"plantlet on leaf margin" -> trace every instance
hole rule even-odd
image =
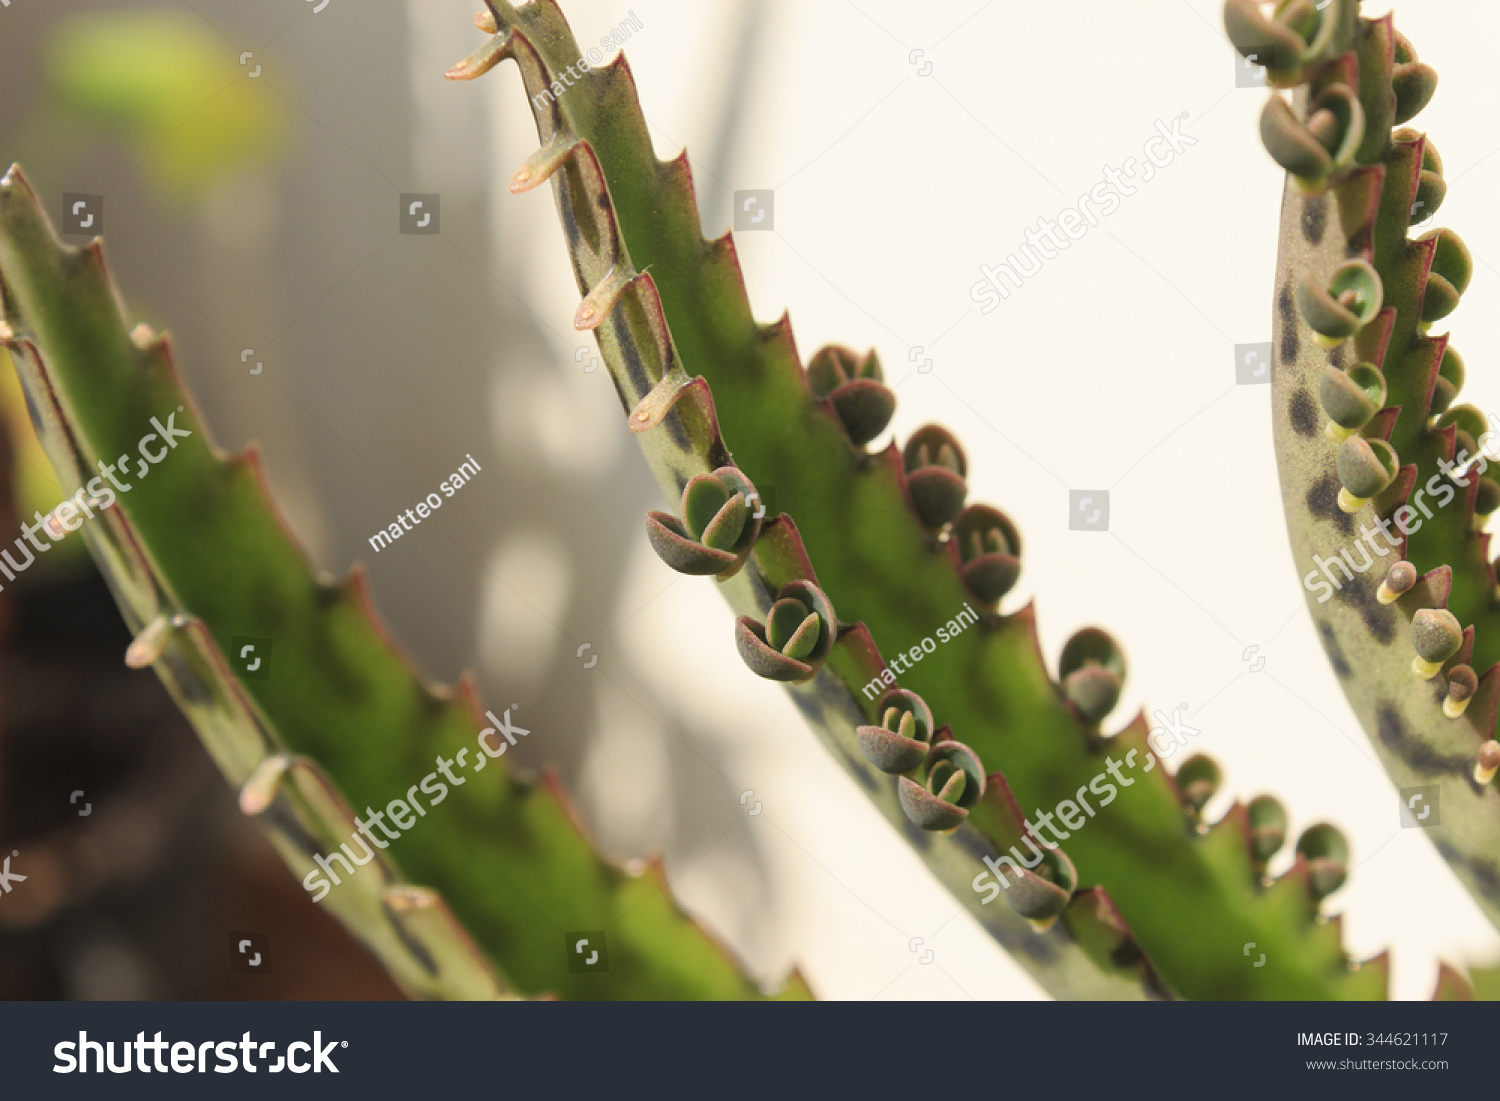
[[[926,785],[920,785],[906,776],[899,777],[898,784],[902,807],[910,820],[924,830],[950,832],[958,827],[968,816],[969,810],[984,794],[986,783],[985,771],[976,753],[970,747],[944,736],[945,727],[929,751],[925,763]]]
[[[892,689],[881,698],[875,710],[882,716],[880,725],[860,725],[856,731],[861,750],[869,761],[884,773],[902,775],[912,772],[926,760],[933,736],[933,717],[925,702],[914,693],[904,689]]]
[[[831,650],[838,629],[832,606],[820,589],[808,581],[794,581],[781,588],[762,625],[747,615],[736,620],[736,644],[741,657],[753,672],[768,679],[787,682],[802,682],[814,676]]]
[[[880,434],[889,423],[896,405],[895,394],[883,383],[883,372],[877,355],[873,349],[861,359],[850,349],[837,345],[828,345],[813,354],[807,365],[807,377],[814,396],[828,403],[846,430],[852,443],[861,448]]]
[[[682,519],[660,510],[647,513],[646,528],[650,544],[665,563],[679,572],[691,575],[716,575],[724,581],[742,567],[761,529],[761,509],[750,507],[751,499],[759,500],[754,487],[735,467],[728,466],[689,478],[684,488],[681,501]]]

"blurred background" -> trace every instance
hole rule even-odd
[[[223,448],[260,442],[277,502],[317,568],[337,576],[364,559],[385,621],[427,674],[448,683],[470,668],[490,705],[519,704],[533,735],[518,747],[529,763],[554,762],[606,852],[621,860],[662,853],[674,893],[769,984],[799,966],[819,995],[838,998],[1043,998],[942,889],[817,744],[782,691],[747,674],[733,650],[730,612],[711,585],[676,576],[648,551],[640,515],[661,502],[592,345],[569,326],[577,296],[548,189],[511,197],[503,186],[537,141],[514,66],[463,85],[441,73],[482,41],[464,0],[15,0],[0,11],[0,161],[19,161],[60,223],[65,192],[102,196],[106,248],[135,318],[174,332],[181,369]],[[1025,537],[1024,576],[1005,611],[1035,596],[1048,660],[1080,625],[1105,625],[1130,650],[1131,676],[1115,724],[1140,707],[1182,707],[1227,778],[1209,813],[1267,790],[1284,798],[1295,830],[1326,818],[1349,832],[1358,866],[1333,904],[1357,957],[1392,948],[1395,996],[1428,997],[1438,961],[1493,962],[1500,942],[1420,831],[1398,829],[1397,799],[1316,645],[1283,528],[1265,387],[1236,383],[1237,346],[1268,341],[1280,176],[1256,138],[1264,89],[1241,87],[1216,0],[1086,0],[1065,9],[1000,0],[949,0],[916,8],[882,0],[563,0],[577,38],[589,43],[627,20],[640,24],[625,46],[660,156],[688,147],[707,235],[729,229],[734,190],[773,189],[772,224],[735,238],[759,318],[790,312],[803,358],[828,341],[878,349],[899,398],[895,438],[932,419],[953,429],[969,450],[971,492],[1013,516]],[[76,540],[0,593],[0,848],[25,853],[26,889],[0,898],[0,996],[7,998],[398,998],[369,955],[313,904],[248,821],[153,675],[123,666],[127,634]],[[1479,45],[1500,29],[1500,10],[1430,0],[1398,10],[1399,25],[1443,80],[1421,122],[1442,150],[1450,192],[1441,216],[1474,250],[1477,274],[1450,327],[1472,370],[1464,400],[1500,408],[1496,329],[1478,306],[1499,292],[1500,214],[1483,201],[1500,167],[1486,122],[1497,94]],[[969,295],[980,265],[1001,263],[1039,219],[1056,217],[1175,118],[1194,144],[987,315]],[[0,505],[25,518],[58,498],[7,366],[0,374],[8,432]],[[367,541],[471,455],[484,470],[421,535],[374,553]],[[267,934],[272,974],[231,972],[229,930]],[[399,233],[400,194],[440,194],[439,234]],[[1069,489],[1109,494],[1108,531],[1069,531]]]

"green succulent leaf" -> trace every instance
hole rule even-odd
[[[377,957],[407,993],[420,998],[490,998],[510,992],[578,997],[746,998],[760,993],[716,944],[674,906],[662,875],[630,875],[596,855],[556,783],[521,784],[491,747],[518,730],[510,711],[486,724],[470,680],[451,691],[422,681],[378,621],[359,567],[340,585],[316,580],[269,500],[255,453],[227,459],[210,444],[204,423],[179,381],[167,340],[129,326],[98,241],[81,249],[61,245],[19,169],[0,179],[0,335],[19,371],[39,435],[66,491],[99,511],[81,532],[136,636],[125,660],[137,667],[152,666],[194,725],[211,756],[298,877],[322,875],[314,860],[355,835],[357,808],[381,807],[416,783],[426,795],[422,819],[357,873],[330,889],[324,903]],[[131,489],[106,506],[99,464],[133,454],[156,420],[161,463],[129,473]],[[606,929],[610,942],[609,979],[569,970],[562,935],[571,929]],[[238,635],[272,640],[275,673],[266,679],[239,679],[224,658]],[[438,797],[434,764],[440,757],[461,772]],[[787,995],[807,996],[805,985],[794,979]]]
[[[1493,921],[1500,923],[1500,799],[1485,763],[1494,742],[1500,687],[1500,607],[1488,536],[1475,523],[1500,503],[1500,486],[1486,485],[1483,444],[1494,440],[1493,423],[1473,406],[1452,405],[1464,383],[1464,363],[1445,335],[1430,336],[1427,329],[1454,309],[1472,276],[1473,261],[1458,235],[1442,228],[1411,239],[1412,222],[1425,219],[1446,195],[1441,159],[1424,134],[1400,128],[1379,145],[1379,156],[1322,196],[1307,196],[1289,180],[1282,206],[1274,331],[1274,436],[1289,534],[1314,624],[1336,675],[1388,773],[1399,788],[1438,785],[1442,822],[1424,831]],[[1386,19],[1364,23],[1366,47],[1338,62],[1346,76],[1355,72],[1368,117],[1375,119],[1391,97],[1390,124],[1399,126],[1430,99],[1437,78]],[[1351,309],[1341,330],[1350,340],[1330,351],[1318,340],[1330,332],[1318,310],[1288,308],[1333,269],[1361,273],[1347,285],[1379,310]],[[1312,861],[1315,891],[1341,880],[1325,854]],[[1317,92],[1304,86],[1291,97],[1294,116],[1304,118]],[[1319,403],[1333,422],[1360,435],[1317,431]],[[1369,44],[1373,35],[1391,41],[1390,62]],[[1356,283],[1381,286],[1379,298]]]
[[[1140,717],[1110,739],[1077,715],[1041,660],[1030,609],[970,621],[961,549],[947,526],[961,517],[968,473],[958,442],[923,429],[905,449],[865,455],[810,386],[784,321],[761,328],[752,318],[730,238],[703,240],[686,160],[656,161],[625,61],[587,72],[561,99],[542,94],[578,51],[554,2],[543,0],[520,7],[494,0],[480,25],[495,35],[449,75],[468,79],[514,56],[536,116],[542,148],[516,176],[527,185],[551,179],[584,303],[577,319],[594,330],[649,462],[670,498],[690,476],[724,463],[732,441],[735,465],[758,485],[774,485],[783,515],[764,527],[746,568],[724,586],[744,625],[762,618],[791,579],[818,585],[846,622],[822,670],[793,692],[817,731],[898,828],[907,818],[901,803],[944,802],[906,775],[892,783],[862,753],[856,729],[878,722],[873,699],[895,681],[877,645],[920,638],[946,625],[953,633],[939,660],[913,661],[901,677],[991,770],[985,791],[999,775],[1030,809],[1069,806],[1124,757],[1143,772],[1107,806],[1094,803],[1066,848],[1076,875],[1060,915],[1041,939],[984,862],[1002,857],[1001,814],[981,797],[949,838],[907,832],[935,875],[1057,996],[1159,996],[1166,989],[1194,997],[1381,997],[1385,986],[1384,958],[1353,971],[1340,945],[1337,919],[1321,923],[1304,862],[1269,888],[1252,860],[1250,834],[1243,806],[1200,836],[1184,819],[1179,793],[1146,744],[1147,726]],[[1355,4],[1336,0],[1327,24],[1297,20],[1307,66],[1354,29]],[[1252,968],[1241,950],[1251,940],[1267,951],[1267,966]],[[994,895],[978,897],[987,875]]]

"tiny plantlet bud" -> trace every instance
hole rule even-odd
[[[1307,861],[1307,877],[1309,890],[1314,899],[1320,901],[1339,889],[1347,879],[1349,848],[1344,836],[1336,827],[1326,824],[1319,824],[1311,827],[1302,834],[1297,845],[1297,855]]]
[[[1245,809],[1250,832],[1250,844],[1252,856],[1255,862],[1263,867],[1281,848],[1285,842],[1288,821],[1285,809],[1277,799],[1269,795],[1257,797]]]
[[[908,491],[914,511],[924,526],[934,531],[959,517],[966,492],[966,460],[959,442],[946,430],[936,425],[928,425],[919,429],[910,437],[903,451],[903,461]]]
[[[1391,604],[1413,587],[1417,579],[1417,572],[1412,562],[1401,560],[1392,565],[1377,589],[1377,600],[1382,604]]]
[[[837,634],[837,623],[831,604],[824,593],[809,581],[797,580],[783,587],[762,624],[745,615],[736,621],[736,644],[742,659],[757,675],[781,682],[804,682],[814,676],[831,650]]]
[[[873,351],[862,357],[842,346],[830,345],[818,350],[807,365],[807,378],[814,397],[829,404],[855,446],[862,447],[881,433],[889,423],[896,405],[895,395],[884,383],[879,359]]]
[[[898,792],[903,809],[910,820],[924,830],[946,833],[956,830],[968,816],[968,809],[983,795],[986,785],[985,770],[977,755],[969,746],[952,740],[944,740],[933,745],[926,756],[926,787],[903,775],[898,781]]]
[[[1423,679],[1431,679],[1458,650],[1462,644],[1463,630],[1456,617],[1445,609],[1421,609],[1414,615],[1411,631],[1412,642],[1416,653],[1412,664],[1413,672]]]
[[[1195,818],[1218,790],[1221,780],[1220,768],[1212,759],[1203,755],[1195,755],[1182,763],[1176,775],[1176,780],[1185,808]]]
[[[934,729],[931,711],[919,695],[904,689],[893,689],[882,697],[876,710],[882,717],[881,725],[861,725],[855,731],[863,754],[875,767],[888,774],[899,775],[908,774],[919,768],[927,756]]]
[[[1086,628],[1076,633],[1065,645],[1059,663],[1059,678],[1063,694],[1087,723],[1096,724],[1103,720],[1118,702],[1127,672],[1123,653],[1110,634],[1096,628]]]
[[[1492,739],[1481,744],[1478,753],[1478,757],[1473,774],[1475,781],[1480,784],[1488,784],[1493,780],[1500,768],[1500,743]]]
[[[675,571],[692,575],[717,575],[722,581],[740,570],[761,531],[762,520],[749,505],[750,499],[760,500],[753,486],[736,467],[725,466],[709,474],[694,475],[684,486],[680,519],[660,510],[646,514],[647,537],[659,557]]]
[[[1460,718],[1465,712],[1478,686],[1478,678],[1471,666],[1465,665],[1457,665],[1447,673],[1447,694],[1442,705],[1445,716],[1451,719]]]
[[[1386,385],[1383,375],[1377,367],[1367,363],[1356,364],[1346,372],[1332,365],[1325,369],[1319,388],[1320,403],[1330,419],[1325,429],[1331,438],[1341,441],[1351,436],[1368,422],[1386,402]]]
[[[1321,347],[1333,348],[1368,324],[1380,311],[1383,299],[1383,291],[1380,277],[1369,263],[1362,259],[1352,259],[1341,264],[1326,281],[1318,279],[1312,271],[1305,273],[1296,290],[1296,304]]]
[[[1337,473],[1342,484],[1338,497],[1339,508],[1347,513],[1357,512],[1373,497],[1389,486],[1400,467],[1394,449],[1383,440],[1352,436],[1340,448],[1337,459]]]
[[[1432,263],[1422,301],[1421,320],[1425,325],[1446,317],[1456,308],[1472,277],[1473,263],[1471,255],[1459,236],[1450,229],[1442,228],[1423,235],[1417,243],[1434,242],[1434,249]]]

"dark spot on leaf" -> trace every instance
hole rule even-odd
[[[1318,633],[1327,657],[1336,675],[1342,678],[1347,678],[1352,674],[1352,670],[1343,654],[1342,650],[1332,626],[1327,620],[1317,622]]]
[[[1394,703],[1380,700],[1376,712],[1377,738],[1405,764],[1424,779],[1433,779],[1446,775],[1465,781],[1473,792],[1482,798],[1490,785],[1477,785],[1472,778],[1473,761],[1469,755],[1444,753],[1427,744],[1414,734]]]
[[[1343,535],[1353,535],[1353,517],[1339,508],[1337,501],[1340,484],[1336,475],[1328,473],[1316,483],[1308,492],[1305,503],[1310,513],[1315,517],[1333,522]]]
[[[1300,347],[1297,329],[1299,319],[1294,300],[1291,281],[1289,277],[1278,294],[1277,303],[1278,316],[1281,328],[1281,334],[1279,351],[1281,364],[1290,364],[1296,360]]]
[[[1290,399],[1288,409],[1291,425],[1300,436],[1309,437],[1316,435],[1320,421],[1317,403],[1305,388],[1296,391]]]
[[[1328,351],[1328,358],[1331,365],[1342,369],[1346,368],[1346,362],[1349,357],[1348,353],[1349,345],[1347,341],[1339,344]]]
[[[1301,224],[1302,231],[1305,239],[1314,246],[1320,245],[1327,225],[1326,210],[1326,196],[1319,195],[1307,198],[1304,202]]]
[[[1381,604],[1375,595],[1378,587],[1369,574],[1356,574],[1352,581],[1344,581],[1337,595],[1340,600],[1355,607],[1359,613],[1367,629],[1381,646],[1389,645],[1395,637],[1397,614],[1391,606]]]

